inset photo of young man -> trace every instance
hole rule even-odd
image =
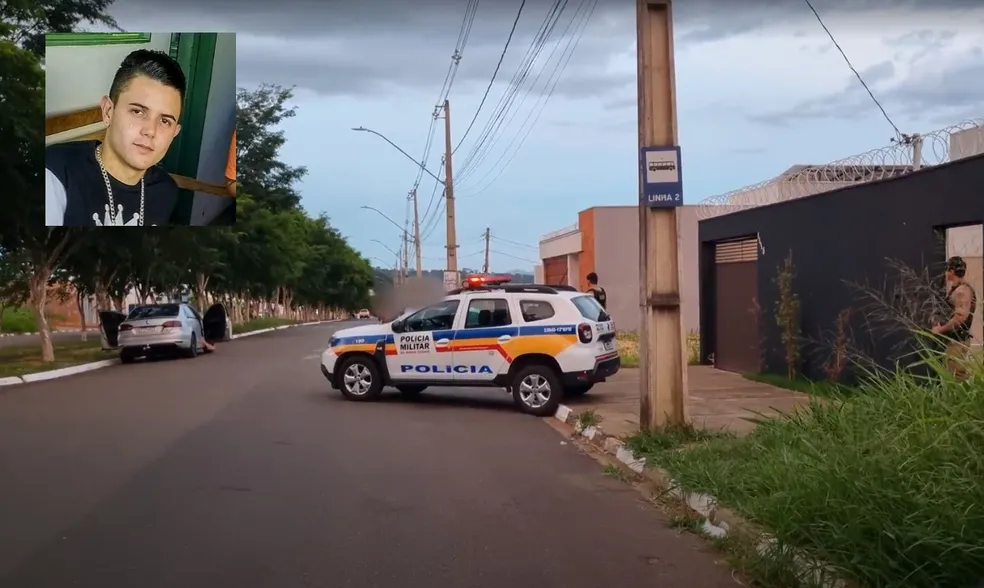
[[[236,118],[235,35],[231,33],[153,33],[62,33],[46,35],[46,87],[45,218],[47,226],[137,226],[234,224],[235,220],[235,130]]]

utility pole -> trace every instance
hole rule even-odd
[[[640,195],[639,213],[640,227],[640,302],[642,318],[641,349],[640,427],[651,430],[670,424],[684,423],[687,418],[687,387],[680,299],[680,267],[678,245],[678,216],[676,207],[653,208],[646,193],[649,178],[644,169],[639,169]],[[672,0],[636,0],[637,12],[638,115],[640,152],[649,147],[674,148],[677,144],[676,102],[672,16]]]
[[[417,191],[415,187],[410,193],[413,203],[414,225],[414,240],[416,272],[416,276],[418,280],[422,279],[422,247],[421,243],[418,206]]]
[[[445,164],[445,189],[447,236],[447,272],[457,272],[458,268],[456,251],[457,247],[456,239],[454,195],[452,165],[452,145],[449,101],[445,99],[443,106],[445,125],[445,141],[446,145]]]
[[[403,236],[403,246],[402,250],[403,260],[403,275],[404,281],[408,281],[409,255],[409,237],[408,232],[404,229]]]
[[[484,264],[483,269],[483,274],[488,275],[489,273],[489,259],[490,237],[490,228],[487,227],[484,234],[485,246]]]

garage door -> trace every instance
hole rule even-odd
[[[566,256],[556,256],[558,257],[548,258],[543,260],[544,283],[550,285],[567,285],[567,270],[568,268]]]
[[[715,366],[720,369],[743,373],[760,371],[759,334],[758,316],[754,309],[758,293],[757,275],[758,243],[756,238],[717,243],[715,255],[715,327]]]

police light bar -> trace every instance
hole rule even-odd
[[[481,287],[489,285],[507,283],[511,281],[510,276],[493,276],[473,275],[467,277],[464,281],[464,287]]]

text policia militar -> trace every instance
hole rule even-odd
[[[451,373],[464,374],[468,373],[479,374],[490,374],[494,373],[491,367],[487,365],[425,365],[419,364],[415,365],[407,364],[400,365],[401,373],[405,373],[413,371],[419,373]]]
[[[400,336],[398,349],[399,353],[404,353],[425,352],[430,351],[431,339],[430,334],[413,334],[409,335]]]

